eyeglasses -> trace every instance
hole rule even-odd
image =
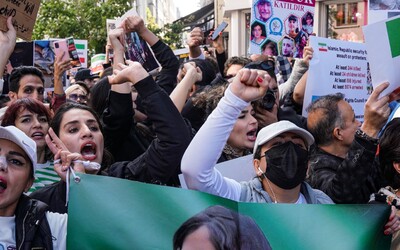
[[[86,101],[87,100],[87,96],[86,95],[70,94],[69,97],[69,99],[76,101],[79,99],[83,101]]]

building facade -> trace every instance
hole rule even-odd
[[[364,0],[316,0],[314,19],[314,31],[317,36],[357,42],[364,42],[361,26],[368,24],[368,1]],[[230,39],[226,39],[229,56],[248,56],[248,52],[250,37],[250,24],[252,0],[215,0],[215,21],[217,25],[223,21],[227,22],[229,25],[226,31]]]

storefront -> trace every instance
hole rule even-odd
[[[332,0],[330,1],[317,1],[315,5],[314,27],[314,31],[318,36],[357,42],[363,42],[362,26],[368,23],[368,1],[346,0]],[[252,0],[243,1],[231,0],[219,1],[216,5],[216,19],[219,24],[224,20],[229,23],[229,37],[227,46],[230,56],[249,56],[248,50],[250,38],[250,23]]]

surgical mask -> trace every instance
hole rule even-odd
[[[267,178],[273,183],[279,187],[285,189],[292,189],[300,184],[305,179],[308,163],[308,151],[304,149],[290,141],[274,147],[265,152],[265,156],[267,167],[265,173],[263,174],[265,178]]]

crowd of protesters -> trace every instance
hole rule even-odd
[[[277,55],[272,49],[250,57],[227,56],[221,36],[210,43],[216,54],[202,53],[204,34],[199,28],[194,28],[187,37],[190,60],[180,64],[170,47],[151,32],[139,16],[131,16],[122,21],[121,25],[110,32],[107,46],[114,50],[112,65],[99,76],[91,74],[90,69],[78,71],[74,83],[65,90],[61,78],[72,67],[69,60],[64,61],[56,57],[54,61],[54,92],[45,99],[43,73],[37,68],[30,66],[15,67],[9,77],[9,100],[0,111],[0,245],[8,249],[44,248],[49,249],[65,249],[68,206],[67,177],[71,165],[76,172],[114,177],[180,188],[179,174],[183,174],[187,187],[237,201],[265,203],[322,204],[347,204],[390,203],[392,210],[382,233],[393,234],[393,245],[398,244],[400,197],[400,140],[398,134],[400,127],[400,116],[396,103],[389,103],[389,96],[380,94],[390,83],[383,83],[375,88],[365,104],[363,124],[358,121],[351,106],[339,92],[316,99],[307,109],[309,118],[301,116],[308,67],[313,55],[313,48],[306,46],[300,59]],[[161,67],[159,71],[150,75],[139,62],[125,61],[124,35],[135,31],[151,48]],[[253,179],[242,183],[225,177],[216,169],[215,164],[252,154]],[[16,33],[10,16],[7,21],[8,32],[0,31],[0,69],[4,69],[16,45]],[[182,246],[186,238],[176,238],[176,244]],[[31,226],[34,219],[39,227]]]

